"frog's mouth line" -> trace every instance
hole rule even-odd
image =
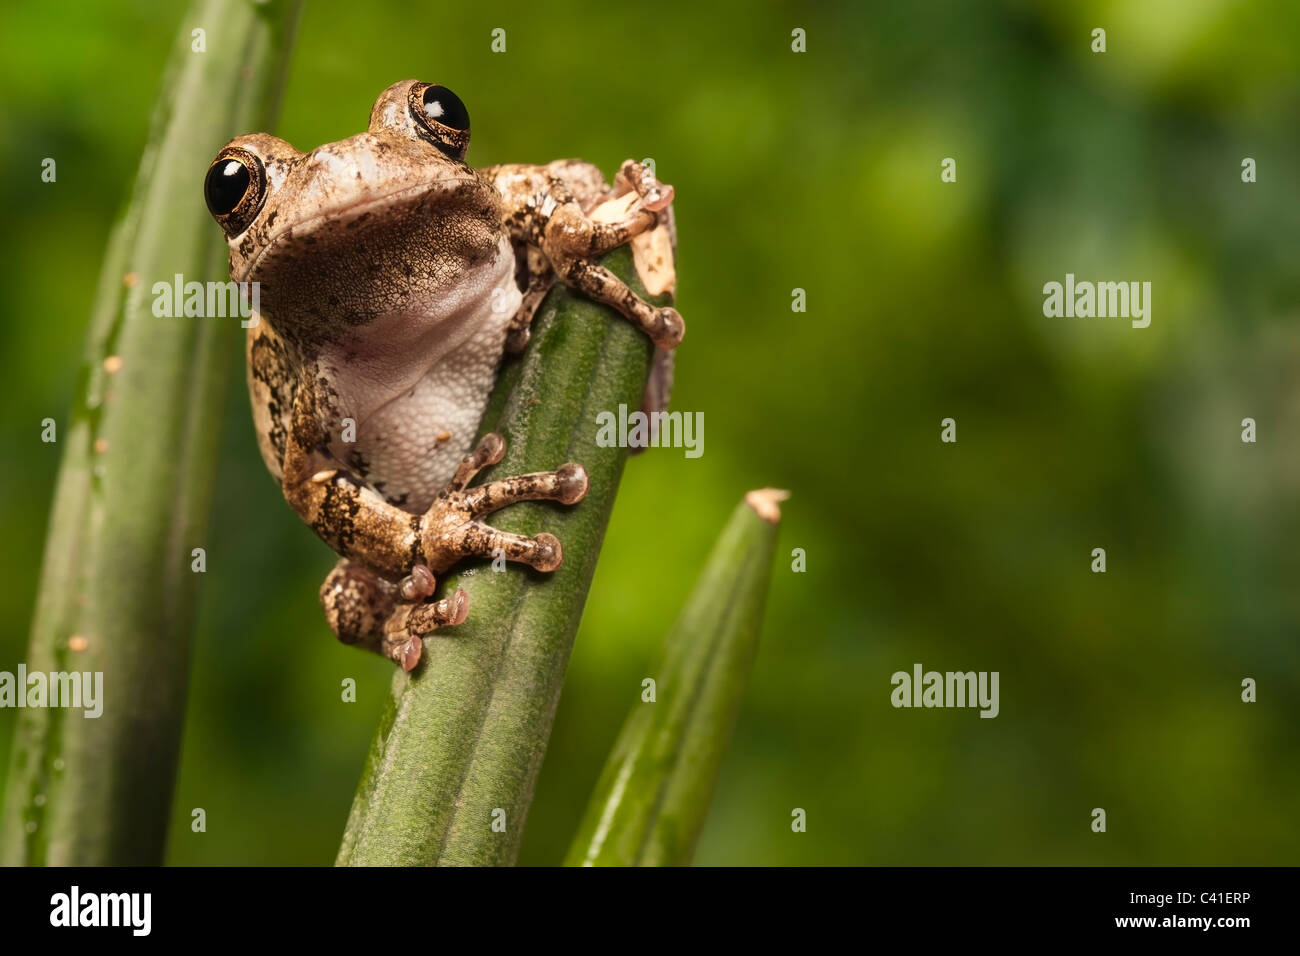
[[[345,225],[371,212],[376,208],[407,197],[412,197],[431,192],[441,183],[456,182],[471,183],[487,191],[492,188],[474,176],[462,176],[443,177],[350,203],[326,210],[308,219],[286,226],[272,236],[245,265],[237,277],[232,275],[235,282],[246,282],[254,273],[264,257],[284,239],[312,235],[319,225],[326,222],[338,222]],[[247,234],[249,230],[230,240],[232,247]]]

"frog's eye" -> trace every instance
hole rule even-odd
[[[260,160],[250,152],[237,148],[228,148],[220,153],[207,172],[204,184],[204,194],[209,211],[227,234],[233,236],[243,232],[258,212],[265,197],[265,170]]]
[[[456,160],[463,160],[468,146],[470,125],[468,110],[462,100],[448,88],[438,85],[414,84],[410,94],[410,110],[417,123],[417,132],[445,154]]]
[[[446,87],[434,85],[426,88],[421,98],[424,114],[438,124],[456,131],[464,131],[469,129],[470,123],[468,111],[463,102],[457,95]]]

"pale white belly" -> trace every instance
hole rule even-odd
[[[472,444],[499,370],[507,328],[522,298],[513,278],[513,257],[503,240],[502,254],[458,285],[454,296],[447,296],[426,314],[386,316],[366,331],[367,350],[340,347],[321,357],[332,367],[338,416],[355,420],[355,442],[347,443],[338,431],[331,452],[392,503],[414,512],[424,511],[442,489]]]

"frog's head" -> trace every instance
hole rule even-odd
[[[303,310],[309,293],[318,319],[332,304],[356,317],[356,307],[378,294],[393,294],[393,278],[441,268],[447,256],[468,256],[493,247],[498,226],[496,193],[464,163],[470,136],[468,110],[456,94],[438,85],[408,79],[387,88],[374,105],[367,132],[303,153],[273,135],[253,134],[237,137],[220,149],[205,177],[204,192],[209,210],[226,235],[231,251],[231,275],[236,281],[259,281],[262,306],[270,316]]]

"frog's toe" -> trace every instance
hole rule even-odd
[[[411,602],[420,601],[432,595],[436,588],[436,579],[428,567],[422,564],[417,564],[412,568],[411,573],[399,582],[398,589],[403,600]]]
[[[547,572],[555,570],[563,563],[563,550],[559,539],[549,533],[543,533],[534,537],[532,545],[533,549],[530,564],[537,570]]]
[[[406,644],[401,653],[400,665],[405,672],[409,673],[416,667],[421,657],[423,648],[422,639],[413,636]]]
[[[572,506],[586,496],[589,483],[586,470],[581,464],[570,462],[551,472],[541,472],[515,476],[493,481],[451,494],[448,501],[451,510],[473,518],[479,518],[521,501],[538,500],[549,500]],[[468,554],[480,553],[475,550],[467,550]]]
[[[504,456],[506,448],[505,439],[498,433],[492,432],[484,435],[474,450],[464,457],[448,484],[448,491],[463,490],[476,475],[486,467],[499,463]]]
[[[586,470],[581,464],[570,462],[560,467],[556,472],[556,500],[564,504],[570,505],[576,503],[584,498],[589,488],[589,480]]]
[[[458,589],[452,596],[439,603],[446,606],[445,611],[447,616],[443,626],[455,626],[464,622],[468,615],[469,607],[469,596],[463,589]]]
[[[629,188],[636,192],[645,209],[655,212],[665,209],[672,201],[674,196],[673,187],[658,180],[649,166],[630,159],[623,163],[616,178],[616,189]]]
[[[685,332],[685,324],[679,312],[671,307],[663,307],[655,310],[652,328],[647,331],[656,345],[665,350],[670,351],[676,348],[684,338]]]
[[[400,626],[409,634],[426,634],[443,627],[457,626],[467,618],[469,607],[469,596],[463,589],[458,589],[453,594],[439,601],[416,604],[407,609],[399,609],[407,611]]]
[[[501,557],[510,562],[524,564],[542,572],[551,572],[560,567],[563,561],[563,550],[560,540],[554,535],[543,532],[531,537],[502,531],[477,521],[470,526],[469,536],[473,543],[473,553],[495,558]]]

